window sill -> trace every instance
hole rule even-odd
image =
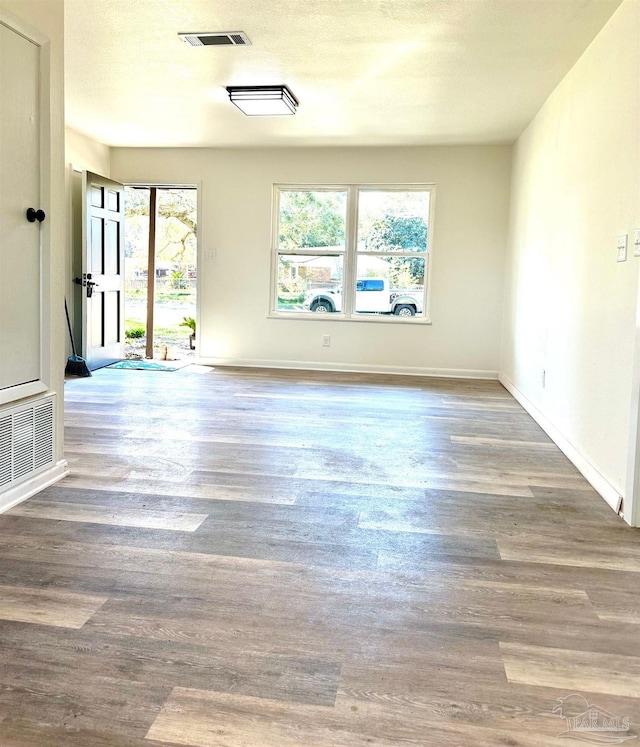
[[[335,313],[319,314],[315,313],[277,312],[273,311],[268,314],[268,318],[273,319],[282,319],[298,321],[329,322],[379,323],[397,325],[408,325],[431,326],[433,322],[427,317],[400,317],[392,315],[378,315],[374,314],[349,317],[343,314]]]

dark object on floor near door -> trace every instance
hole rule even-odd
[[[65,299],[65,311],[68,329],[72,347],[73,355],[68,358],[65,370],[65,376],[72,376],[87,377],[92,375],[88,368],[86,361],[81,357],[77,356],[76,349],[71,326],[66,298]]]

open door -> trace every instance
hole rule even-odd
[[[83,287],[82,297],[83,343],[82,353],[90,369],[94,370],[124,358],[124,189],[123,185],[90,172],[83,172],[82,276],[79,280]]]

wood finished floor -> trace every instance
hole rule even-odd
[[[625,526],[499,383],[302,372],[276,372],[190,367],[174,373],[110,370],[66,383],[66,452],[72,475],[0,517],[0,747],[344,747],[424,745],[428,747],[549,747],[581,743],[558,736],[567,726],[554,707],[568,695],[563,715],[576,715],[585,702],[630,720],[627,736],[640,734],[640,533]]]

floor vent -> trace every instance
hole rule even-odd
[[[54,465],[55,455],[55,413],[54,404],[55,396],[51,396],[28,404],[0,410],[0,492]]]

